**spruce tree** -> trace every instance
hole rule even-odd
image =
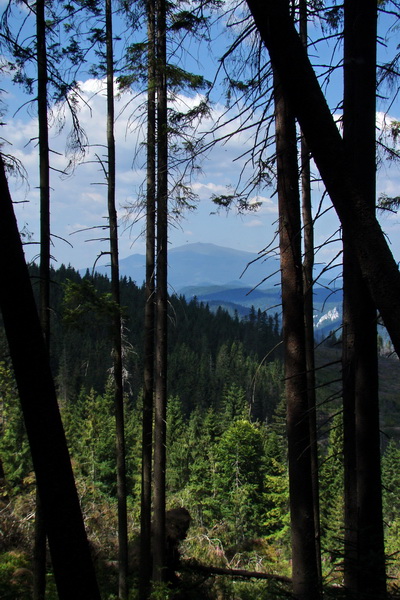
[[[321,558],[320,523],[318,460],[317,429],[317,410],[315,374],[314,335],[313,273],[314,265],[314,222],[312,212],[310,155],[305,137],[301,134],[300,146],[301,176],[300,174],[301,189],[303,241],[304,247],[303,270],[304,316],[307,377],[307,389],[309,409],[309,413],[312,477],[315,535],[316,557],[320,582],[322,583]],[[307,49],[308,41],[308,9],[306,0],[299,0],[299,32],[303,45]]]
[[[284,440],[269,426],[266,430],[266,439],[264,443],[265,459],[265,465],[264,502],[265,511],[263,517],[263,532],[267,540],[275,546],[282,549],[287,556],[290,557],[290,521],[289,498],[289,486],[288,469],[286,453],[283,446]]]
[[[343,291],[344,295],[343,344],[344,351],[343,374],[345,488],[345,559],[344,566],[345,586],[353,593],[364,599],[372,595],[376,598],[385,597],[386,591],[380,465],[380,443],[376,309],[375,304],[368,294],[359,266],[355,264],[351,238],[352,232],[343,228]],[[377,5],[375,0],[367,2],[352,0],[344,3],[344,78],[343,137],[347,163],[360,188],[371,215],[375,215],[376,173],[376,143],[375,139],[376,119],[376,65]]]
[[[342,415],[340,412],[332,419],[328,438],[326,450],[321,457],[320,482],[321,498],[321,530],[323,553],[329,557],[328,574],[333,566],[339,569],[339,577],[343,577],[340,572],[343,559],[344,525],[344,481],[343,458],[343,428]]]
[[[156,0],[156,53],[157,127],[156,206],[157,213],[156,238],[156,312],[155,381],[154,434],[154,496],[153,539],[153,573],[152,578],[154,582],[164,582],[166,575],[166,542],[165,519],[166,453],[167,371],[167,311],[168,307],[167,290],[168,242],[168,137],[166,62],[167,58],[166,4],[165,0]]]
[[[385,525],[385,545],[388,558],[388,568],[389,572],[396,569],[396,562],[400,548],[399,538],[400,526],[400,505],[398,491],[400,484],[400,449],[398,444],[395,440],[391,439],[386,448],[382,460],[383,511],[383,517]]]
[[[44,0],[37,0],[36,5],[37,71],[37,91],[39,158],[40,215],[40,314],[43,333],[50,356],[50,246],[51,242],[50,233],[50,169],[48,119],[47,115],[48,107],[48,97],[47,82],[48,78],[45,5]],[[33,558],[34,587],[33,594],[34,600],[44,600],[46,580],[46,535],[44,518],[40,496],[37,490],[36,502],[35,535]]]
[[[263,499],[265,464],[263,458],[263,445],[261,432],[257,426],[244,419],[235,419],[221,436],[216,449],[216,475],[217,497],[220,515],[231,531],[230,537],[232,542],[237,545],[246,538],[260,533],[260,524],[264,510]]]
[[[190,460],[190,471],[187,489],[188,501],[196,519],[202,526],[208,527],[215,523],[220,503],[216,480],[217,444],[221,434],[221,422],[214,409],[210,407],[204,411],[198,409],[193,411],[189,423],[187,433],[188,437]]]
[[[146,184],[146,261],[145,284],[144,329],[144,386],[142,424],[142,473],[141,496],[141,562],[139,586],[140,590],[140,598],[144,600],[147,596],[151,577],[151,535],[152,477],[153,423],[155,336],[155,235],[156,213],[155,199],[156,187],[156,57],[155,34],[155,0],[146,0],[146,10],[148,39],[147,50],[147,87],[147,146],[146,167],[147,171]]]
[[[168,399],[167,416],[167,461],[166,480],[167,492],[173,494],[184,489],[187,483],[189,475],[189,448],[187,430],[187,426],[183,414],[181,402],[178,398],[174,397]]]
[[[28,441],[24,425],[22,412],[14,379],[11,369],[5,362],[0,362],[0,454],[2,462],[2,485],[7,484],[7,489],[11,489],[16,492],[20,489],[24,478],[32,471],[32,463]]]
[[[128,599],[128,544],[127,521],[127,499],[125,449],[124,403],[122,353],[122,328],[120,290],[119,264],[118,223],[116,207],[116,156],[114,130],[114,69],[112,0],[106,0],[105,5],[106,40],[107,92],[107,196],[109,233],[111,264],[111,287],[112,299],[115,304],[115,309],[112,319],[113,361],[114,403],[116,426],[116,462],[118,511],[119,579],[119,599],[124,600]]]
[[[318,570],[315,546],[315,532],[309,418],[308,410],[306,353],[304,323],[304,305],[301,260],[301,242],[300,201],[298,189],[297,140],[294,114],[284,97],[280,79],[275,72],[274,80],[277,169],[279,216],[279,236],[283,321],[283,334],[285,377],[285,391],[287,406],[287,423],[292,549],[292,567],[293,592],[296,597],[305,600],[319,597]]]

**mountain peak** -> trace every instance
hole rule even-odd
[[[224,247],[209,243],[197,242],[169,249],[169,284],[174,291],[178,291],[184,287],[195,285],[220,285],[231,284],[235,286],[239,285],[256,286],[279,270],[279,263],[272,258],[268,260],[262,259],[255,253]],[[134,254],[120,260],[120,277],[129,277],[139,285],[144,281],[145,265],[145,256],[140,254]],[[105,266],[96,268],[98,272],[109,273],[109,268]],[[269,285],[273,285],[278,277],[267,280]]]

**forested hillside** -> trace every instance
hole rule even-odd
[[[261,312],[252,311],[248,319],[240,321],[220,310],[213,314],[206,305],[171,296],[169,314],[169,397],[167,419],[167,509],[186,508],[192,520],[187,538],[179,547],[186,570],[181,573],[181,598],[216,598],[220,594],[237,598],[262,597],[270,590],[284,594],[284,578],[290,576],[289,500],[280,329],[278,318],[265,320]],[[74,269],[63,267],[52,271],[52,366],[57,384],[59,402],[85,520],[95,558],[103,595],[111,598],[116,582],[116,497],[114,413],[110,374],[112,364],[109,331],[112,308],[109,279],[101,275],[81,277]],[[0,454],[3,468],[1,516],[2,533],[0,591],[3,598],[31,598],[30,556],[33,531],[30,515],[34,508],[34,480],[31,461],[6,345],[2,334],[0,386],[1,424]],[[321,517],[324,575],[330,585],[340,578],[343,488],[342,441],[338,349],[331,344],[318,349],[318,375]],[[129,530],[129,577],[134,590],[138,575],[138,544],[140,505],[141,450],[143,289],[131,281],[121,280],[124,320],[124,358]],[[383,457],[384,503],[388,554],[399,551],[397,536],[400,507],[395,492],[400,464],[400,450],[391,441]],[[212,568],[245,570],[278,575],[277,580],[249,580],[212,574]],[[389,423],[399,413],[398,388],[386,391],[384,419]],[[384,387],[398,367],[397,361],[383,359]],[[186,529],[185,514],[171,512],[172,530]],[[56,597],[48,564],[48,598]],[[31,266],[33,287],[38,278],[37,267]],[[389,571],[398,576],[396,566]]]
[[[267,442],[266,429],[282,400],[282,370],[279,317],[265,319],[262,313],[253,311],[248,320],[233,319],[223,310],[213,313],[203,304],[173,296],[169,300],[169,374],[167,494],[169,507],[186,507],[190,512],[194,529],[186,556],[214,566],[227,566],[240,547],[262,531],[267,462],[279,458],[281,465],[271,470],[285,470],[282,416],[277,430]],[[58,398],[87,528],[99,562],[99,574],[105,593],[111,593],[117,576],[112,564],[116,559],[116,499],[114,415],[110,371],[112,365],[110,327],[113,306],[110,296],[110,281],[104,276],[80,276],[74,269],[62,267],[51,272],[52,339],[51,344],[51,362],[58,393]],[[4,472],[2,483],[2,544],[4,576],[0,583],[2,593],[30,597],[31,589],[29,559],[33,541],[33,532],[28,516],[34,501],[34,479],[30,454],[9,361],[8,350],[2,331],[1,379],[1,428],[0,454]],[[130,577],[133,588],[139,574],[135,546],[138,533],[140,508],[141,422],[143,387],[143,316],[144,290],[126,279],[121,281],[124,330],[124,373],[129,521],[130,557]],[[201,594],[212,593],[201,585],[202,575],[191,575]],[[33,289],[37,288],[38,270],[34,264],[31,269]],[[25,570],[21,581],[11,581],[17,567]],[[282,499],[283,514],[287,510],[286,501]],[[226,556],[225,545],[233,548]],[[271,531],[277,527],[274,516]],[[47,587],[52,590],[51,578]],[[237,463],[233,473],[232,462]]]
[[[219,408],[223,391],[234,385],[242,388],[253,419],[264,421],[270,418],[280,397],[281,383],[280,361],[282,357],[280,326],[277,313],[273,319],[254,309],[247,319],[231,318],[225,310],[211,312],[208,306],[193,299],[188,303],[184,297],[172,295],[169,299],[168,319],[169,325],[168,348],[169,358],[168,381],[169,394],[180,398],[185,415],[189,416],[195,408]],[[111,348],[111,316],[114,309],[110,294],[110,281],[106,276],[98,275],[81,277],[74,269],[63,266],[51,272],[52,337],[51,342],[52,368],[61,401],[67,402],[83,391],[104,394],[112,365]],[[123,317],[123,329],[125,392],[130,402],[135,404],[142,391],[143,383],[143,335],[144,289],[124,277],[121,281],[121,301]],[[34,289],[38,290],[39,269],[33,264],[31,273]]]

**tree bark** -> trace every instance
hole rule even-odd
[[[167,250],[168,236],[168,144],[166,62],[166,7],[165,0],[157,0],[156,4],[157,68],[157,192],[156,196],[157,208],[157,245],[156,268],[156,321],[155,394],[154,451],[154,514],[153,537],[153,578],[154,582],[165,581],[166,573],[165,505],[166,465],[166,420],[167,386],[167,270],[168,254]]]
[[[294,117],[281,92],[278,77],[274,76],[275,111],[279,217],[281,278],[285,377],[285,393],[287,405],[287,423],[292,552],[292,576],[294,597],[300,600],[310,600],[319,598],[319,582],[315,546],[315,535],[311,470],[310,435],[308,409],[302,269],[300,202],[298,186],[297,145],[296,125]]]
[[[376,309],[363,280],[359,266],[354,259],[348,231],[343,231],[343,281],[344,303],[343,338],[344,344],[343,375],[345,492],[345,556],[344,567],[345,587],[359,598],[384,598],[386,593],[380,458],[380,445]],[[376,64],[377,8],[376,0],[344,0],[344,85],[343,136],[348,165],[354,176],[372,215],[375,215],[376,173],[375,157],[376,153]]]
[[[32,560],[33,566],[32,570],[33,572],[33,600],[44,600],[46,587],[46,534],[44,517],[42,505],[39,492],[37,487],[36,491],[35,512],[35,520],[34,539]]]
[[[113,317],[113,369],[114,391],[114,405],[116,425],[116,454],[117,486],[118,520],[119,591],[120,600],[126,600],[128,596],[128,545],[127,522],[127,497],[126,484],[125,443],[123,382],[122,347],[122,328],[120,304],[119,258],[118,241],[118,224],[115,200],[115,189],[116,185],[115,170],[114,105],[114,70],[112,12],[112,0],[106,0],[105,6],[106,28],[107,97],[107,135],[108,165],[107,178],[108,210],[111,264],[111,286],[112,298],[116,307]]]
[[[47,109],[48,96],[47,89],[47,60],[45,6],[44,0],[37,0],[36,5],[36,33],[37,55],[37,90],[39,157],[40,216],[40,262],[39,271],[40,275],[39,292],[40,318],[43,334],[48,352],[50,352],[50,246],[51,242],[50,235],[50,170]],[[36,490],[35,530],[34,537],[33,560],[33,600],[44,600],[46,585],[46,535],[42,505],[38,491]]]
[[[0,265],[4,283],[0,287],[0,304],[27,432],[40,496],[44,512],[46,529],[58,592],[60,600],[100,600],[88,543],[81,513],[66,442],[58,407],[55,389],[49,365],[47,349],[44,340],[20,240],[2,160],[0,160]]]
[[[303,243],[304,247],[303,270],[304,315],[308,403],[309,411],[310,441],[312,478],[315,536],[316,559],[320,585],[322,584],[320,517],[319,486],[319,472],[317,434],[316,383],[315,375],[314,334],[313,278],[314,260],[314,225],[312,211],[311,182],[310,155],[307,143],[303,134],[301,134],[300,147],[301,165],[302,219]],[[299,18],[300,36],[304,47],[307,48],[308,38],[308,9],[306,0],[299,0]]]
[[[39,145],[39,176],[40,198],[40,313],[43,332],[48,346],[49,345],[50,327],[50,240],[50,176],[48,129],[47,106],[47,63],[45,26],[45,11],[44,0],[37,0],[36,6],[37,49],[38,91],[37,103],[38,107]]]
[[[351,232],[350,244],[361,270],[363,278],[387,328],[396,352],[400,355],[400,273],[376,217],[372,214],[367,201],[347,165],[344,144],[302,43],[282,3],[276,0],[247,0],[257,28],[269,52],[272,64],[279,76],[284,93],[298,121],[342,225],[344,231]]]
[[[151,545],[151,511],[153,419],[155,328],[155,223],[156,211],[155,204],[156,182],[156,114],[155,103],[156,99],[155,80],[155,9],[154,0],[147,0],[148,62],[147,134],[147,179],[146,202],[146,271],[145,294],[144,335],[144,385],[142,435],[142,476],[141,499],[141,529],[140,580],[140,600],[147,600],[152,572]]]

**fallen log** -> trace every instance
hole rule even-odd
[[[223,575],[248,579],[252,578],[278,581],[284,583],[292,583],[291,578],[285,576],[261,572],[227,568],[202,565],[198,563],[186,562],[181,564],[181,570],[196,572],[210,576],[215,575]]]

